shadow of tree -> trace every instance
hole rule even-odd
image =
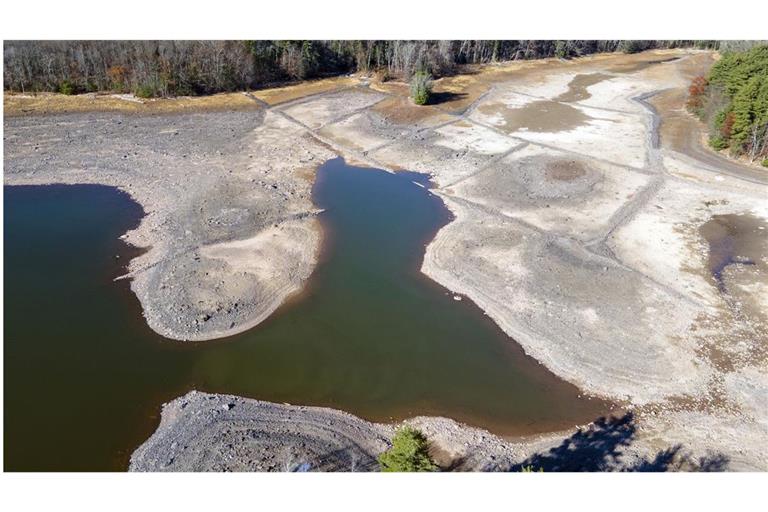
[[[512,471],[522,471],[523,468],[530,467],[535,471],[542,470],[546,472],[596,472],[611,471],[634,472],[698,471],[723,471],[727,469],[729,460],[725,455],[717,454],[696,459],[684,453],[682,445],[676,445],[660,452],[650,459],[640,459],[636,456],[629,456],[625,462],[626,450],[636,438],[637,430],[634,416],[631,412],[619,417],[600,418],[587,428],[577,431],[559,445],[545,452],[532,455],[524,461],[509,468]]]
[[[429,97],[427,104],[430,105],[436,105],[465,98],[468,95],[465,93],[456,93],[444,91],[442,92],[432,92]]]

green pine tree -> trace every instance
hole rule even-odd
[[[383,472],[431,472],[437,470],[437,466],[430,457],[428,451],[428,442],[426,438],[420,431],[406,425],[398,430],[392,440],[392,447],[377,458]]]

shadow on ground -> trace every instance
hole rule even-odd
[[[586,428],[578,431],[566,439],[559,445],[545,452],[534,454],[521,463],[513,465],[509,470],[518,472],[523,470],[551,472],[600,472],[609,471],[632,472],[701,471],[726,471],[729,460],[725,455],[718,454],[695,458],[685,453],[680,444],[659,452],[651,459],[643,459],[626,454],[627,448],[635,441],[637,430],[634,414],[628,413],[620,417],[602,417]]]
[[[429,97],[427,104],[430,105],[438,105],[449,102],[454,101],[460,100],[468,96],[466,93],[440,92],[432,92]]]

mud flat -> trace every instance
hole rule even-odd
[[[101,115],[7,118],[6,125],[6,183],[103,182],[125,188],[148,210],[148,218],[128,239],[151,250],[132,265],[135,289],[151,327],[175,339],[198,339],[222,336],[257,323],[308,277],[318,243],[308,193],[314,167],[333,154],[386,169],[406,169],[429,174],[455,218],[427,247],[422,271],[442,285],[473,300],[537,361],[586,392],[624,403],[633,413],[633,445],[648,453],[684,451],[696,460],[720,461],[702,467],[768,470],[768,419],[763,401],[768,391],[764,305],[767,279],[765,245],[737,242],[750,254],[735,254],[716,278],[710,271],[711,223],[725,220],[737,240],[753,239],[767,220],[765,177],[707,157],[675,138],[681,105],[657,91],[683,91],[693,75],[713,62],[710,53],[678,50],[629,55],[604,55],[564,62],[549,60],[489,67],[476,73],[437,81],[437,103],[425,109],[408,104],[403,84],[360,81],[359,86],[327,90],[317,85],[302,99],[293,92],[257,114],[202,114],[135,119]],[[162,460],[168,448],[159,437],[142,447],[142,460]],[[171,406],[166,424],[189,421]],[[252,256],[275,264],[253,266]],[[198,449],[212,441],[200,436]],[[134,462],[134,468],[158,468]]]

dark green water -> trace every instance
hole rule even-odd
[[[593,419],[608,408],[603,402],[579,399],[577,389],[560,381],[531,359],[469,300],[454,301],[451,294],[419,273],[425,245],[451,217],[440,201],[412,182],[423,177],[350,167],[338,158],[320,168],[314,194],[326,232],[326,248],[306,292],[289,302],[263,324],[238,336],[204,343],[184,344],[161,338],[145,326],[138,303],[125,281],[114,282],[133,253],[117,237],[138,224],[142,209],[114,188],[93,186],[5,187],[5,457],[4,470],[125,470],[130,452],[156,428],[161,403],[192,389],[238,394],[266,400],[337,407],[372,420],[386,421],[421,414],[444,415],[508,435],[546,431]]]

